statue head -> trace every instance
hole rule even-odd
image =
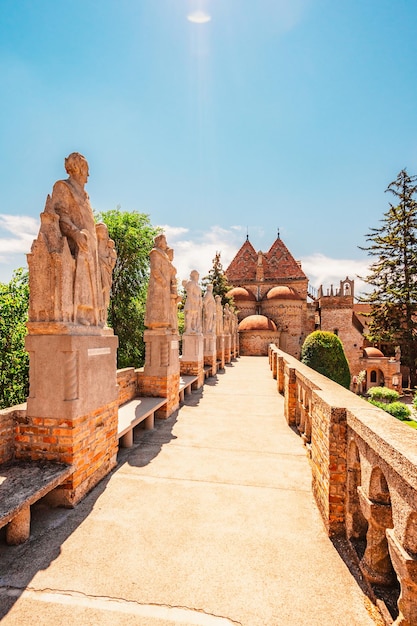
[[[199,274],[197,270],[192,270],[190,274],[191,281],[192,280],[193,280],[197,282],[199,278]]]
[[[154,239],[154,244],[156,248],[160,248],[164,250],[168,250],[166,249],[168,248],[166,238],[164,234],[158,234]]]
[[[78,152],[74,152],[69,155],[65,160],[65,168],[70,177],[75,179],[84,184],[86,183],[88,178],[89,172],[88,163],[85,157]]]
[[[213,290],[213,285],[214,284],[211,283],[207,284],[207,292],[211,292],[212,294]]]
[[[97,237],[99,240],[103,240],[108,239],[109,235],[108,233],[108,229],[105,223],[101,222],[97,223],[95,227],[96,231]]]

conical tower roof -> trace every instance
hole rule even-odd
[[[257,253],[248,238],[241,247],[225,271],[229,284],[242,284],[248,281],[258,281],[260,274],[259,270],[262,266],[262,280],[276,283],[285,282],[289,280],[307,280],[306,276],[302,270],[300,265],[294,258],[282,240],[278,237],[272,245],[267,253]]]

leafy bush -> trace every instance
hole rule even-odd
[[[393,402],[389,404],[375,400],[370,399],[369,401],[372,405],[377,406],[397,419],[404,421],[410,419],[411,411],[407,405],[403,403],[399,402]]]
[[[374,400],[380,400],[385,403],[389,403],[396,402],[399,398],[399,393],[395,390],[384,387],[371,387],[368,391],[369,396]]]
[[[22,268],[15,271],[9,283],[0,283],[0,408],[4,408],[25,402],[28,391],[29,356],[25,349],[26,324],[28,317],[29,293],[28,272]]]
[[[336,335],[327,331],[315,331],[307,336],[302,347],[301,356],[301,361],[316,371],[322,374],[346,388],[349,389],[351,380],[348,362],[345,355],[342,343]]]

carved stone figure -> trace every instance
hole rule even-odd
[[[216,307],[216,335],[218,336],[222,335],[224,331],[223,326],[223,309],[221,297],[220,295],[216,295],[215,297]]]
[[[233,314],[228,303],[226,303],[224,307],[223,322],[224,334],[229,335],[231,334],[231,318]]]
[[[206,292],[203,298],[203,330],[204,334],[214,334],[216,325],[216,303],[213,294],[213,284],[208,284]]]
[[[110,292],[112,284],[112,275],[116,262],[117,256],[114,242],[109,236],[107,226],[103,223],[98,223],[96,226],[96,230],[98,250],[98,254],[102,292],[102,308],[100,312],[100,320],[104,325],[107,321],[107,313],[110,301]]]
[[[171,286],[172,274],[174,270],[168,255],[169,250],[165,235],[161,234],[155,237],[154,242],[154,247],[150,253],[150,276],[146,303],[145,324],[149,329],[168,328],[172,325]]]
[[[194,334],[201,333],[202,329],[202,302],[201,289],[198,283],[199,274],[195,269],[190,273],[190,278],[187,282],[185,279],[182,283],[186,293],[186,300],[184,308],[185,320],[185,334]]]
[[[174,250],[168,246],[167,251],[167,255],[171,263],[170,288],[170,300],[171,304],[170,309],[171,313],[170,326],[173,333],[178,333],[178,305],[180,301],[181,303],[181,298],[178,294],[177,288],[176,269],[172,264],[174,256]]]
[[[92,326],[104,326],[106,320],[104,299],[110,290],[112,266],[106,274],[104,288],[102,283],[103,275],[99,263],[96,227],[88,195],[84,188],[89,175],[88,164],[84,156],[78,153],[72,153],[65,160],[65,169],[70,177],[56,182],[53,188],[52,195],[47,197],[45,208],[41,216],[41,225],[38,237],[33,243],[31,252],[28,256],[30,279],[30,299],[29,322],[64,322]],[[114,266],[115,255],[114,246],[109,263]]]

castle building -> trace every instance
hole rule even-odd
[[[240,355],[267,355],[269,343],[275,343],[284,351],[299,359],[301,354],[301,348],[307,335],[318,329],[332,332],[339,336],[349,363],[353,390],[364,391],[371,386],[381,385],[401,389],[400,363],[398,358],[388,358],[379,350],[367,344],[364,335],[366,324],[363,306],[354,303],[354,281],[347,277],[341,281],[338,290],[331,286],[325,294],[322,287],[318,290],[311,288],[300,262],[296,261],[279,235],[267,253],[256,251],[247,237],[225,272],[228,282],[232,287],[228,294],[233,299],[238,310]]]

